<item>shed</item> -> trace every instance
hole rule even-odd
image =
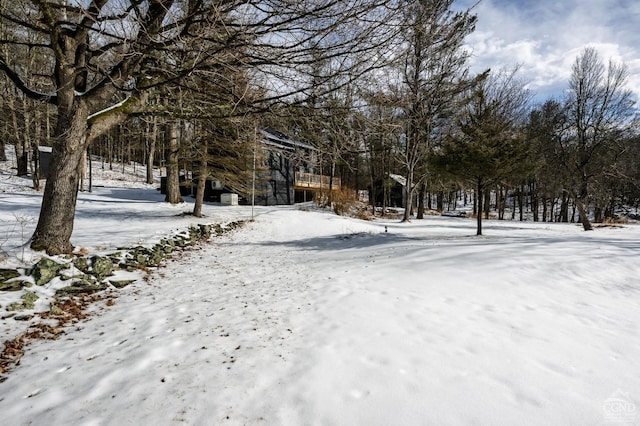
[[[49,173],[49,169],[51,160],[52,152],[52,147],[42,146],[38,146],[40,177],[42,179],[46,179]]]

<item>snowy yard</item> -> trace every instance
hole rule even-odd
[[[59,340],[30,344],[21,363],[0,386],[0,411],[3,424],[63,425],[183,424],[210,425],[550,425],[640,424],[640,225],[583,232],[578,225],[486,221],[484,237],[476,237],[473,219],[434,217],[406,224],[395,221],[363,221],[289,207],[256,209],[256,221],[169,262],[155,273],[149,283],[140,281],[120,291],[113,307],[94,306],[95,315],[67,331]],[[190,220],[174,216],[190,206],[171,207],[145,199],[159,196],[151,189],[135,189],[136,197],[107,188],[81,197],[76,242],[93,250],[118,246],[127,234],[133,244],[149,235],[166,233]],[[208,221],[248,218],[249,208],[208,205]],[[118,203],[118,214],[93,208]],[[0,331],[14,327],[5,318]],[[3,206],[17,195],[4,194]]]

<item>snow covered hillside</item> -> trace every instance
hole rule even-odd
[[[57,340],[31,344],[19,367],[0,386],[0,411],[5,424],[171,424],[370,425],[561,424],[590,425],[640,421],[640,317],[639,261],[640,227],[605,228],[586,234],[576,225],[488,222],[485,237],[475,237],[473,220],[437,217],[406,224],[394,222],[367,222],[292,208],[261,209],[255,222],[161,268],[149,283],[142,282],[126,287],[111,306]],[[108,219],[107,215],[95,215],[96,224]]]
[[[627,225],[584,232],[573,224],[486,221],[484,237],[476,237],[473,219],[431,216],[411,223],[378,220],[369,222],[298,207],[258,207],[255,221],[167,262],[149,277],[123,288],[111,302],[92,305],[90,317],[67,328],[58,340],[31,342],[19,364],[0,385],[0,425],[136,425],[159,424],[231,425],[635,425],[640,424],[640,225]],[[117,188],[114,180],[105,181],[91,193],[80,193],[73,243],[92,253],[107,253],[121,245],[148,244],[199,221],[183,215],[192,205],[168,206],[152,186],[127,184]],[[3,172],[0,199],[0,229],[5,255],[0,268],[32,262],[38,255],[22,245],[35,225],[41,194],[25,189],[15,176]],[[251,207],[208,204],[203,223],[224,222],[250,218]],[[29,324],[4,315],[0,320],[0,338],[3,342]],[[16,293],[0,292],[1,310]]]

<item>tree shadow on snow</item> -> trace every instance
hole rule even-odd
[[[564,251],[581,251],[583,260],[615,256],[637,256],[640,252],[640,241],[609,236],[581,233],[570,235],[527,236],[489,235],[478,236],[470,234],[464,235],[454,233],[447,235],[441,231],[431,236],[427,234],[413,235],[396,232],[382,232],[378,233],[360,232],[308,238],[285,241],[268,241],[253,243],[265,246],[284,246],[313,251],[343,251],[382,247],[396,248],[400,247],[418,252],[442,251],[441,255],[449,257],[472,256],[476,254],[486,256],[488,251],[497,256],[527,257],[532,256],[557,256]]]

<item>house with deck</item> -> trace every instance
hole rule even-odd
[[[309,144],[293,139],[281,133],[271,129],[258,129],[264,160],[264,164],[258,174],[255,201],[257,205],[267,205],[290,204],[312,201],[321,194],[341,189],[341,182],[339,178],[327,176],[320,173],[320,162],[318,150]]]
[[[211,177],[207,179],[204,194],[204,200],[210,202],[224,202],[225,197],[231,194],[238,194],[239,203],[249,205],[252,201],[252,192],[255,188],[255,205],[287,205],[311,201],[322,194],[341,189],[341,182],[339,178],[332,178],[317,172],[320,170],[320,158],[318,150],[309,144],[290,138],[284,134],[271,129],[257,128],[258,144],[257,163],[255,167],[255,182],[249,182],[241,188],[236,188],[216,175],[215,169],[210,170]],[[180,189],[183,196],[195,196],[198,175],[190,172],[188,177],[181,175]],[[166,176],[161,181],[161,193],[166,193]],[[197,163],[192,167],[197,171]]]

